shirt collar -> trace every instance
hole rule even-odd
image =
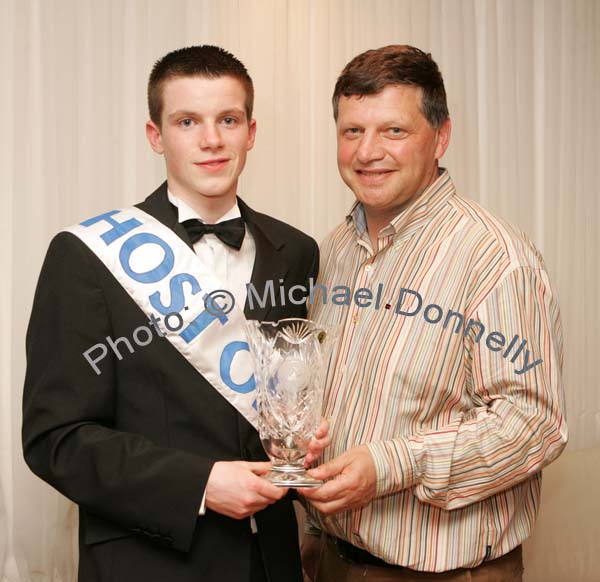
[[[204,222],[206,222],[199,214],[182,200],[173,195],[169,190],[167,190],[168,200],[177,208],[178,214],[178,222],[182,223],[184,221],[190,219],[198,219]],[[236,199],[234,206],[226,213],[215,222],[217,223],[236,218],[241,217],[241,213]]]
[[[396,235],[400,237],[411,235],[424,226],[445,204],[450,197],[455,194],[455,188],[447,169],[440,167],[438,178],[420,195],[407,207],[403,210],[381,231],[379,235]],[[348,224],[352,223],[358,236],[361,237],[367,230],[367,222],[365,213],[362,203],[356,201],[351,208],[346,218]]]

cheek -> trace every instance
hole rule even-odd
[[[341,167],[347,166],[351,164],[353,156],[353,147],[347,144],[343,144],[338,146],[338,153],[337,157],[338,161],[338,166]]]
[[[393,145],[392,147],[388,148],[388,152],[390,156],[394,159],[394,161],[400,165],[404,165],[408,161],[411,159],[410,148],[406,147],[406,144],[399,142]]]
[[[247,157],[247,150],[245,149],[241,149],[236,157],[236,161],[235,166],[232,166],[232,171],[240,173],[243,168],[245,164]]]
[[[177,159],[182,157],[186,149],[184,145],[181,140],[171,140],[164,143],[165,150],[166,154],[168,152],[174,163],[177,163]]]
[[[168,164],[171,169],[180,173],[183,171],[186,165],[183,158],[183,154],[171,145],[171,147],[165,150],[164,155],[166,160]]]

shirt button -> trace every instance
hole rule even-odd
[[[365,267],[365,271],[368,272],[370,272],[372,270],[372,266],[371,264],[367,264]]]
[[[357,323],[359,318],[359,314],[357,313],[355,313],[352,318],[353,323]]]

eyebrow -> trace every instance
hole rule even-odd
[[[383,121],[377,124],[377,127],[399,127],[403,129],[409,128],[410,124],[404,120],[397,118],[395,119],[391,118]],[[348,120],[350,121],[343,123],[339,123],[339,126],[343,128],[354,127],[364,127],[364,123],[360,123],[357,121]]]
[[[221,116],[226,115],[234,114],[238,115],[242,115],[245,119],[246,114],[245,110],[237,108],[230,108],[220,113]]]
[[[179,117],[198,117],[198,112],[185,110],[178,110],[168,115],[167,119],[172,120]],[[241,115],[245,119],[246,115],[245,110],[233,107],[235,108],[230,108],[223,111],[219,112],[217,116],[220,117],[234,114],[237,115]]]

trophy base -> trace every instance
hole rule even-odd
[[[264,476],[272,484],[279,487],[302,488],[315,488],[322,485],[323,481],[311,477],[303,468],[297,467],[274,467],[271,471]]]

